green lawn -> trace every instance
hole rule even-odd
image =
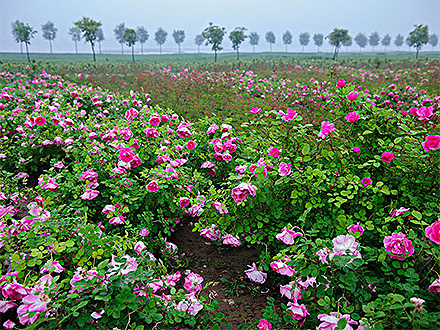
[[[285,59],[290,60],[294,58],[296,60],[314,60],[331,59],[333,54],[329,53],[309,53],[263,52],[258,53],[240,53],[240,60],[264,59],[271,60]],[[156,54],[139,55],[135,55],[135,61],[140,62],[162,63],[177,62],[189,62],[210,61],[214,61],[214,55],[206,53],[200,54],[193,53],[189,54],[164,54],[160,55]],[[401,51],[399,52],[342,52],[338,55],[340,59],[371,59],[375,58],[382,59],[400,59],[415,58],[415,52]],[[57,63],[84,62],[92,62],[93,58],[91,53],[73,54],[69,53],[63,54],[31,53],[30,55],[32,60],[41,61],[47,61]],[[131,54],[96,54],[97,62],[105,63],[108,62],[117,63],[132,62]],[[0,53],[0,61],[4,63],[11,62],[26,62],[27,58],[26,54],[16,53]],[[218,62],[236,60],[236,53],[226,53],[220,52],[218,56]],[[440,51],[428,51],[419,53],[420,59],[436,58],[440,58]]]

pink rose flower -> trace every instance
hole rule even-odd
[[[40,117],[36,117],[35,122],[35,123],[37,126],[41,126],[45,124],[46,122],[46,118],[44,117],[38,116]]]
[[[86,189],[86,192],[82,195],[80,197],[81,199],[86,200],[91,200],[95,198],[99,195],[100,192],[96,190],[88,189]]]
[[[285,113],[281,110],[280,110],[278,115],[282,117],[281,118],[282,120],[287,122],[297,117],[298,115],[296,111],[297,110],[292,110],[291,108],[287,108],[287,113]]]
[[[294,270],[291,265],[287,265],[287,264],[280,260],[279,260],[272,262],[270,265],[273,270],[278,273],[282,275],[285,275],[290,277],[294,275],[294,274],[298,272]]]
[[[414,253],[414,248],[411,241],[407,239],[406,235],[400,232],[401,233],[393,233],[392,236],[386,236],[384,239],[384,245],[387,253],[389,251],[389,256],[394,259],[400,260],[404,260],[410,256]]]
[[[337,87],[341,88],[345,86],[346,84],[345,80],[341,79],[340,78],[337,82]]]
[[[264,330],[270,330],[272,327],[271,323],[268,320],[264,319],[260,319],[260,321],[257,327],[259,328],[257,329]]]
[[[253,185],[248,183],[242,182],[236,187],[232,189],[231,194],[231,195],[236,203],[238,204],[248,197],[246,196],[252,195],[250,196],[255,196],[256,194],[257,187]]]
[[[318,330],[332,330],[336,329],[338,321],[343,318],[347,319],[347,324],[344,330],[354,330],[351,326],[351,324],[357,325],[357,321],[354,321],[350,320],[350,316],[349,314],[345,314],[343,315],[339,313],[335,312],[331,312],[330,315],[324,314],[320,314],[319,313],[318,318],[322,323],[315,329]]]
[[[180,198],[179,199],[179,204],[181,208],[183,208],[187,207],[190,203],[190,199],[187,197],[182,197]]]
[[[357,99],[358,95],[359,94],[351,92],[345,97],[351,101],[355,101],[353,100]]]
[[[214,124],[210,126],[207,131],[207,134],[211,134],[210,135],[215,133],[219,128],[216,124]]]
[[[113,225],[120,225],[125,224],[126,220],[126,217],[122,216],[117,216],[119,217],[114,217],[109,220],[109,223]]]
[[[192,140],[191,140],[187,142],[187,149],[189,150],[193,150],[196,146],[194,141]]]
[[[3,323],[3,327],[6,329],[12,329],[16,324],[10,320],[8,320]]]
[[[370,185],[371,185],[372,182],[370,177],[366,177],[366,178],[361,179],[361,184],[362,184],[364,188]]]
[[[149,232],[147,228],[142,228],[139,233],[139,235],[145,237],[149,235]]]
[[[292,230],[290,230],[285,227],[282,230],[282,232],[276,235],[276,238],[284,243],[288,245],[293,245],[295,237],[303,235],[300,233],[298,233]]]
[[[353,147],[352,149],[355,153],[360,154],[360,148],[358,147]]]
[[[279,167],[278,172],[280,176],[287,177],[291,172],[291,163],[287,164],[283,162],[282,161],[279,165]]]
[[[323,139],[325,139],[328,133],[336,131],[336,128],[335,128],[333,123],[330,124],[329,122],[325,121],[323,121],[321,125],[321,131],[318,135],[318,137],[320,137]]]
[[[352,254],[356,251],[358,244],[355,240],[355,236],[348,234],[344,235],[340,235],[333,239],[333,243],[334,247],[333,251],[338,255],[345,255],[348,249]]]
[[[137,254],[141,254],[143,251],[147,249],[146,245],[141,241],[140,241],[135,244],[134,249]]]
[[[308,315],[310,315],[307,311],[306,306],[303,304],[300,305],[296,302],[288,302],[287,305],[289,310],[290,310],[289,314],[290,314],[292,319],[299,320],[300,320]]]
[[[149,123],[149,124],[154,126],[159,125],[161,121],[159,117],[157,116],[152,116],[151,118],[150,116]]]
[[[223,204],[223,203],[216,201],[214,201],[213,204],[214,208],[218,211],[219,211],[220,214],[228,214],[229,211],[228,210]]]
[[[426,141],[422,142],[422,145],[426,152],[430,152],[428,151],[433,150],[440,148],[440,136],[438,135],[434,135],[436,136],[427,136]]]
[[[406,208],[402,207],[399,209],[393,210],[390,214],[391,217],[394,217],[399,216],[411,210],[409,209],[411,208]]]
[[[241,241],[237,238],[229,234],[228,234],[223,237],[223,244],[226,245],[232,245],[233,247],[237,247],[241,245]]]
[[[382,161],[386,163],[391,163],[391,162],[395,157],[394,153],[386,152],[384,152],[381,156]]]
[[[202,289],[202,285],[200,284],[204,281],[203,277],[198,274],[191,272],[190,272],[185,279],[184,287],[187,292],[191,293],[200,291]]]
[[[360,115],[355,112],[349,112],[345,117],[345,119],[349,122],[357,122],[355,121],[359,120]]]
[[[267,274],[258,270],[255,263],[253,263],[252,266],[247,266],[251,268],[245,271],[245,272],[248,277],[250,280],[260,284],[262,284],[266,281],[267,277]]]
[[[428,291],[430,292],[434,292],[432,293],[439,294],[440,292],[440,279],[437,279],[429,286]]]
[[[279,157],[280,153],[280,152],[277,148],[273,148],[269,150],[269,154],[273,157],[275,158]]]
[[[425,229],[426,236],[435,243],[438,244],[440,244],[440,220],[433,223]]]
[[[135,156],[133,152],[130,148],[123,148],[119,150],[119,159],[124,162],[130,162],[134,157]]]
[[[235,169],[237,174],[244,174],[246,172],[247,166],[248,165],[237,165]]]
[[[358,223],[358,224],[354,224],[350,225],[347,229],[348,232],[351,233],[359,232],[361,237],[364,231],[363,227]]]
[[[155,192],[159,190],[159,187],[157,181],[151,181],[146,187],[146,189],[152,192]]]
[[[257,107],[251,107],[253,108],[249,111],[252,112],[250,113],[257,114],[261,112],[261,109]]]

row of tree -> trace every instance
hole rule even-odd
[[[391,37],[388,33],[381,39],[377,31],[368,36],[360,32],[353,38],[348,35],[348,30],[335,28],[328,36],[318,33],[313,35],[313,40],[319,51],[326,38],[334,48],[334,59],[342,46],[348,47],[353,45],[353,40],[359,46],[360,50],[369,45],[373,48],[381,44],[386,48],[391,45]],[[81,20],[74,22],[74,26],[69,29],[69,33],[75,44],[76,53],[78,53],[77,44],[82,38],[91,44],[94,61],[95,59],[95,43],[99,43],[99,50],[101,54],[101,42],[105,40],[102,24],[84,16]],[[115,38],[121,45],[121,51],[123,55],[123,45],[125,44],[132,49],[132,58],[134,62],[134,47],[137,41],[141,44],[141,54],[143,54],[143,45],[149,38],[149,34],[146,28],[142,26],[133,29],[125,27],[125,23],[117,24],[113,31]],[[218,51],[222,50],[221,44],[226,33],[225,29],[211,23],[206,29],[195,37],[195,42],[200,53],[200,46],[204,44],[211,45],[214,52],[216,62]],[[429,36],[427,25],[416,25],[414,29],[406,39],[406,44],[410,47],[416,47],[416,59],[422,45],[429,43],[434,47],[438,45],[438,37],[435,33]],[[244,40],[248,37],[255,53],[255,48],[258,44],[261,36],[256,32],[252,32],[247,36],[245,27],[237,27],[228,34],[233,48],[237,53],[237,61],[239,57],[239,49]],[[18,21],[12,22],[12,33],[16,42],[21,44],[25,43],[29,61],[28,45],[37,32],[28,24]],[[56,38],[57,30],[53,22],[49,21],[41,26],[43,38],[49,41],[51,54],[52,52],[52,41]],[[154,39],[159,46],[160,54],[162,53],[162,45],[166,42],[168,34],[161,26],[154,34]],[[180,53],[182,44],[186,37],[184,30],[173,30],[172,37],[177,45]],[[305,32],[299,34],[299,42],[303,50],[310,42],[311,37],[309,33]],[[293,35],[287,30],[282,36],[282,41],[288,52],[288,47],[293,41]],[[270,46],[270,52],[276,41],[276,35],[270,31],[265,34],[265,40]],[[404,43],[404,37],[400,34],[394,38],[394,44],[399,49]]]

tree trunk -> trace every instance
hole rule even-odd
[[[141,55],[143,55],[143,43],[141,43]]]
[[[198,54],[200,54],[200,45],[198,45]]]
[[[29,62],[31,62],[30,59],[28,47],[28,43],[26,41],[25,45],[26,43],[26,50],[28,61]]]
[[[134,53],[134,45],[132,45],[132,56],[133,64],[135,62]]]
[[[125,54],[123,52],[123,43],[121,43],[121,54]]]
[[[101,47],[101,42],[99,42],[99,53],[102,54]]]
[[[238,46],[236,52],[237,50],[237,61],[239,61],[239,49]]]
[[[253,53],[255,53],[255,45],[253,45]]]
[[[215,49],[215,62],[217,62],[217,51]]]
[[[302,46],[302,52],[304,52],[304,46]]]
[[[94,45],[95,44],[91,43],[91,46],[93,54],[93,58],[94,62],[96,62],[96,58],[95,54]]]
[[[78,54],[77,45],[77,41],[75,41],[75,46],[76,54]]]
[[[272,43],[270,43],[270,52],[272,52]]]
[[[418,55],[420,48],[418,47],[416,47],[416,59],[418,59]]]
[[[181,52],[180,43],[178,43],[179,53],[180,55]]]
[[[159,44],[160,48],[160,56],[162,54],[161,45],[162,44]]]
[[[23,47],[22,46],[23,42],[20,42],[20,48],[22,54],[23,52]]]
[[[52,54],[52,46],[51,39],[49,39],[50,47],[50,54]]]

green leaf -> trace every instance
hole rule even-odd
[[[301,151],[303,155],[307,155],[310,151],[310,146],[307,144],[305,144],[302,149]]]
[[[337,329],[340,330],[346,329],[345,328],[347,325],[347,319],[343,318],[342,318],[338,321],[337,326],[336,330]]]
[[[403,302],[405,299],[405,297],[399,294],[393,294],[393,299],[397,302]]]
[[[415,210],[414,210],[412,212],[411,210],[411,214],[417,219],[420,220],[422,219],[422,214],[419,212]]]

